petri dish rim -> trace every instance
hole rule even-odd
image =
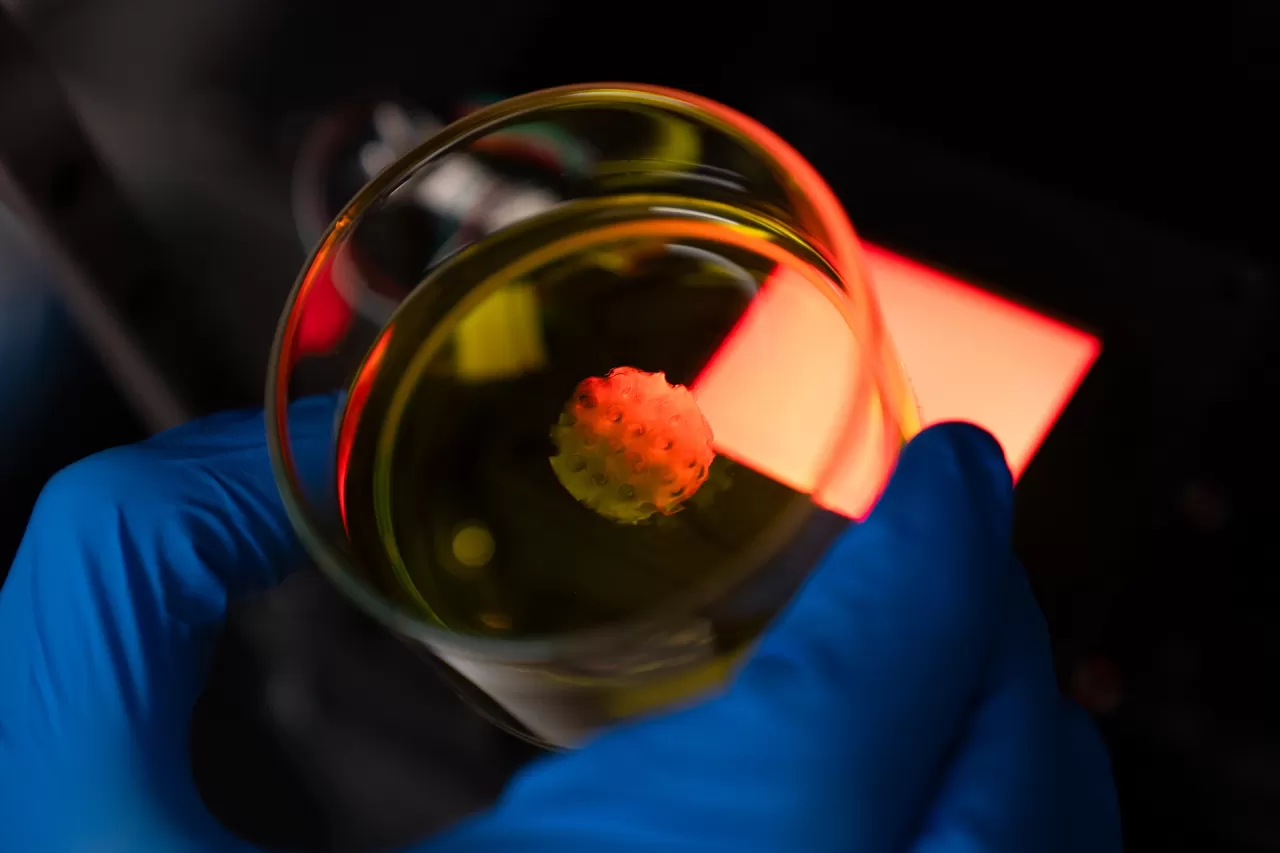
[[[793,185],[799,198],[810,204],[824,233],[820,241],[804,240],[827,259],[837,274],[833,281],[846,289],[848,297],[865,300],[872,310],[849,315],[860,350],[875,351],[888,346],[880,325],[858,323],[857,318],[878,316],[878,308],[867,284],[855,234],[841,204],[814,168],[785,141],[756,121],[715,101],[677,90],[640,84],[604,83],[560,87],[522,95],[485,107],[440,130],[396,161],[361,189],[331,223],[296,279],[278,324],[269,357],[264,403],[268,447],[275,480],[287,512],[303,544],[325,574],[356,605],[392,630],[435,647],[471,657],[534,665],[570,659],[661,630],[662,623],[643,618],[564,635],[527,638],[498,638],[455,633],[396,605],[359,578],[342,548],[334,543],[306,497],[290,446],[288,411],[290,377],[297,360],[296,343],[302,305],[323,264],[370,209],[414,177],[420,169],[479,136],[541,112],[584,107],[650,107],[670,110],[711,126],[751,145]],[[669,615],[680,619],[684,610]]]

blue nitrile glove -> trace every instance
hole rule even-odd
[[[1085,716],[1057,694],[1044,626],[1008,544],[1011,492],[1008,472],[993,441],[972,427],[948,426],[929,430],[906,449],[895,478],[872,518],[837,545],[725,696],[695,708],[623,726],[578,752],[547,758],[523,772],[494,810],[425,845],[430,853],[461,851],[709,850],[744,851],[1106,851],[1120,848],[1107,756]],[[189,719],[229,597],[267,588],[303,558],[270,479],[260,413],[222,415],[80,463],[55,478],[42,496],[10,578],[0,593],[0,835],[9,849],[172,853],[245,849],[206,812],[191,781],[187,749]],[[333,402],[310,400],[295,406],[301,466],[324,476]]]
[[[262,411],[228,412],[182,426],[140,443],[91,456],[58,473],[43,490],[0,596],[0,852],[177,853],[250,849],[217,823],[198,796],[189,764],[189,718],[207,673],[229,601],[268,589],[306,561],[273,483]],[[336,396],[297,402],[290,411],[295,452],[300,469],[319,478],[330,473]]]
[[[889,486],[867,522],[844,535],[768,633],[727,694],[710,702],[607,732],[580,751],[549,758],[521,773],[494,809],[428,845],[429,852],[500,851],[507,853],[682,851],[845,853],[1104,853],[1121,850],[1119,826],[1108,759],[1091,721],[1057,690],[1045,624],[1010,546],[1012,484],[999,445],[972,425],[950,424],[926,430],[905,449]]]

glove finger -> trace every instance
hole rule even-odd
[[[1063,696],[1060,710],[1062,747],[1067,766],[1065,776],[1071,792],[1067,798],[1069,820],[1068,833],[1071,843],[1068,849],[1074,853],[1119,853],[1122,848],[1122,835],[1116,790],[1109,754],[1093,720],[1074,700]]]
[[[1066,839],[1066,799],[1071,792],[1063,772],[1061,698],[1054,676],[1047,629],[1025,578],[1014,578],[1010,585],[1009,606],[1002,633],[976,709],[961,735],[960,746],[944,777],[939,792],[911,849],[915,853],[957,853],[980,850],[995,853],[1033,850],[1048,853],[1072,850]]]
[[[869,520],[845,534],[766,635],[734,688],[734,698],[756,697],[754,705],[776,718],[757,731],[784,730],[797,732],[796,749],[812,748],[814,762],[840,764],[855,825],[867,827],[866,850],[902,841],[908,820],[974,700],[994,642],[1010,575],[1011,477],[998,444],[990,435],[971,425],[949,424],[927,429],[905,448],[892,479]]]
[[[231,599],[270,587],[303,562],[303,553],[276,491],[267,452],[262,412],[227,413],[177,428],[140,444],[107,451],[78,462],[56,475],[42,491],[0,601],[0,684],[28,681],[41,695],[27,713],[82,715],[89,728],[169,718],[175,705],[188,711],[203,683],[212,645]],[[330,454],[334,397],[303,400],[290,410],[299,424],[293,435],[300,464],[323,471]]]
[[[262,411],[227,412],[178,427],[142,443],[92,456],[59,473],[42,492],[10,575],[0,594],[0,769],[0,804],[0,824],[13,827],[19,849],[238,850],[244,847],[218,826],[199,800],[185,759],[189,711],[202,684],[215,637],[230,599],[269,587],[302,561],[302,553],[277,494],[268,457]],[[307,477],[328,478],[335,396],[302,400],[291,408],[298,465]],[[76,803],[71,812],[51,816],[48,803]]]

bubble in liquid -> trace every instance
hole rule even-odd
[[[549,461],[559,481],[575,498],[601,515],[621,523],[636,524],[658,513],[673,514],[702,486],[714,457],[711,429],[688,388],[668,383],[664,375],[622,366],[603,377],[588,377],[575,390],[551,433],[558,450]],[[677,443],[681,449],[680,462],[674,467],[663,462]],[[587,416],[587,410],[601,408],[603,415]],[[580,475],[588,466],[593,473],[588,479]]]
[[[461,566],[471,569],[478,569],[488,565],[495,551],[495,543],[492,535],[486,526],[479,522],[470,522],[459,527],[455,533],[452,542],[453,555]]]

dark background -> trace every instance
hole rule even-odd
[[[304,255],[289,208],[289,179],[304,130],[328,111],[386,95],[428,101],[599,79],[641,80],[692,89],[756,115],[791,141],[829,178],[865,236],[1082,324],[1102,335],[1105,353],[1019,486],[1016,539],[1054,633],[1062,682],[1096,713],[1112,749],[1131,851],[1280,851],[1280,702],[1273,684],[1280,659],[1272,406],[1276,396],[1277,179],[1280,7],[1273,3],[1040,5],[1015,12],[915,4],[793,4],[752,19],[740,3],[604,9],[580,0],[325,4],[254,0],[9,0],[22,33],[0,26],[0,272],[0,565],[6,565],[41,482],[62,464],[185,416],[259,401],[273,323]],[[406,840],[484,804],[531,751],[477,719],[415,656],[350,610],[317,577],[303,576],[235,615],[197,725],[196,766],[211,805],[232,825],[263,842],[313,849],[367,849]]]

